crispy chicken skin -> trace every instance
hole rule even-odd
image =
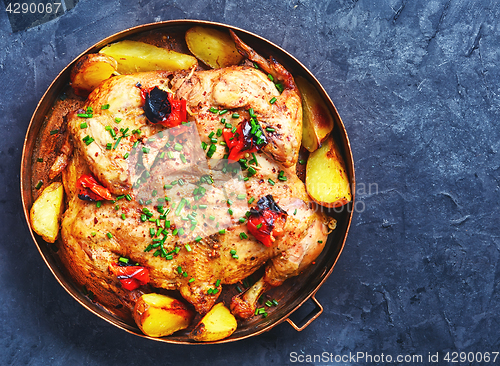
[[[265,275],[246,293],[233,299],[232,312],[243,319],[253,315],[255,303],[262,292],[298,274],[320,254],[328,234],[328,218],[312,208],[303,183],[296,175],[295,170],[300,146],[302,113],[300,96],[291,76],[276,62],[262,59],[233,35],[241,52],[264,69],[266,73],[249,66],[234,66],[222,69],[203,71],[188,70],[175,73],[153,72],[114,77],[106,81],[91,93],[83,111],[74,112],[67,121],[74,150],[62,175],[67,195],[67,209],[63,217],[61,258],[77,282],[90,288],[103,304],[128,311],[139,294],[157,289],[176,290],[202,314],[207,313],[220,295],[223,284],[233,284],[243,280],[265,264]],[[226,148],[218,142],[211,160],[207,158],[201,142],[210,143],[210,133],[224,127],[221,118],[235,127],[249,116],[248,108],[253,109],[269,143],[254,155],[256,173],[247,180],[240,179],[248,173],[244,171],[229,176],[219,169]],[[150,123],[144,115],[141,88],[151,88],[155,86],[172,92],[175,98],[187,100],[188,124],[170,129]],[[279,207],[288,214],[283,229],[271,246],[265,246],[248,231],[245,215],[263,197],[271,195]],[[119,281],[109,270],[109,265],[117,262],[122,256],[147,268],[150,273],[150,283],[131,293],[122,288]],[[110,190],[117,200],[104,202],[100,205],[79,198],[76,181],[80,175],[92,173],[102,185]],[[168,231],[163,247],[168,255],[162,257],[156,248],[147,251],[160,227]],[[267,72],[283,82],[285,88],[281,94],[268,77]],[[201,186],[205,188],[204,195],[193,198],[193,193]],[[78,117],[89,108],[94,111],[91,118]],[[170,211],[162,221],[156,219],[162,210]],[[215,113],[209,109],[228,110],[226,114]],[[202,177],[211,176],[212,180],[201,184]],[[172,150],[175,143],[181,144],[181,149]],[[286,180],[276,179],[281,171]],[[119,139],[113,139],[110,127]],[[85,136],[95,139],[89,144]],[[197,225],[192,225],[194,212]],[[152,213],[145,220],[145,212]],[[185,218],[191,213],[191,222]],[[130,132],[139,129],[140,134]],[[181,181],[185,184],[169,184]]]

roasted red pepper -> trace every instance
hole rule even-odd
[[[282,235],[288,214],[278,206],[271,195],[264,196],[257,203],[257,208],[250,208],[250,215],[247,222],[248,231],[259,241],[267,247],[271,246],[278,236]]]
[[[149,271],[146,267],[134,265],[123,265],[115,263],[111,263],[109,267],[110,272],[117,277],[120,281],[123,288],[130,291],[134,290],[138,288],[142,285],[146,285],[149,281]]]
[[[183,122],[187,122],[187,117],[186,100],[178,100],[174,99],[172,94],[165,91],[155,86],[154,88],[145,89],[141,89],[141,94],[144,104],[143,109],[147,118],[150,122],[155,124],[158,123],[167,127],[173,127],[178,126]]]
[[[77,179],[76,185],[78,192],[78,197],[83,200],[93,201],[110,200],[114,200],[109,190],[101,185],[92,175],[88,174],[84,174]]]
[[[245,156],[246,153],[250,153],[258,151],[267,144],[267,138],[256,121],[252,121],[244,120],[239,124],[234,134],[231,129],[224,129],[223,134],[226,144],[229,149],[229,153],[228,160],[237,161]]]

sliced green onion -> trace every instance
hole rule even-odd
[[[276,96],[275,98],[274,96],[269,102],[270,104],[274,104],[277,100]]]
[[[213,156],[216,150],[217,146],[214,144],[212,144],[209,149],[207,153],[207,155],[210,159]]]

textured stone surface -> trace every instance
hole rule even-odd
[[[424,355],[439,352],[441,365],[446,352],[500,352],[499,225],[500,140],[499,135],[500,36],[499,27],[500,8],[496,0],[403,1],[397,0],[322,1],[270,0],[256,2],[231,0],[201,1],[81,0],[63,15],[39,26],[13,33],[10,22],[0,2],[0,81],[3,91],[0,101],[0,127],[3,137],[0,146],[0,238],[0,357],[2,365],[112,365],[123,364],[291,364],[290,351],[307,356],[327,352],[337,356],[364,351],[372,355]],[[348,131],[354,155],[358,186],[356,212],[344,252],[330,277],[316,295],[326,311],[301,334],[284,323],[265,334],[245,341],[217,346],[187,347],[161,344],[130,335],[102,321],[81,307],[61,288],[43,262],[31,240],[22,214],[19,187],[19,167],[24,135],[35,105],[55,76],[73,58],[100,39],[133,25],[178,18],[203,19],[228,23],[262,35],[295,55],[318,77],[336,105]]]

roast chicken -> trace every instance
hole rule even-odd
[[[68,116],[69,141],[73,147],[63,177],[67,200],[66,210],[63,217],[61,258],[75,279],[95,294],[101,303],[125,314],[132,310],[136,298],[147,291],[177,290],[201,315],[207,313],[216,302],[225,285],[238,283],[265,265],[264,276],[244,293],[233,298],[230,308],[234,315],[244,319],[254,314],[258,297],[265,291],[298,274],[321,253],[329,232],[329,218],[313,209],[303,183],[295,172],[301,140],[302,109],[300,95],[291,75],[277,61],[264,59],[235,37],[236,45],[248,60],[242,65],[212,70],[186,70],[174,73],[158,71],[111,77],[90,94],[83,109]],[[171,126],[155,122],[145,104],[154,102],[153,93],[167,95],[171,100],[184,101],[187,117],[183,123]],[[148,270],[148,281],[128,290],[112,267],[123,261]],[[92,183],[83,184],[80,177],[92,177]],[[236,139],[244,145],[236,147]]]

